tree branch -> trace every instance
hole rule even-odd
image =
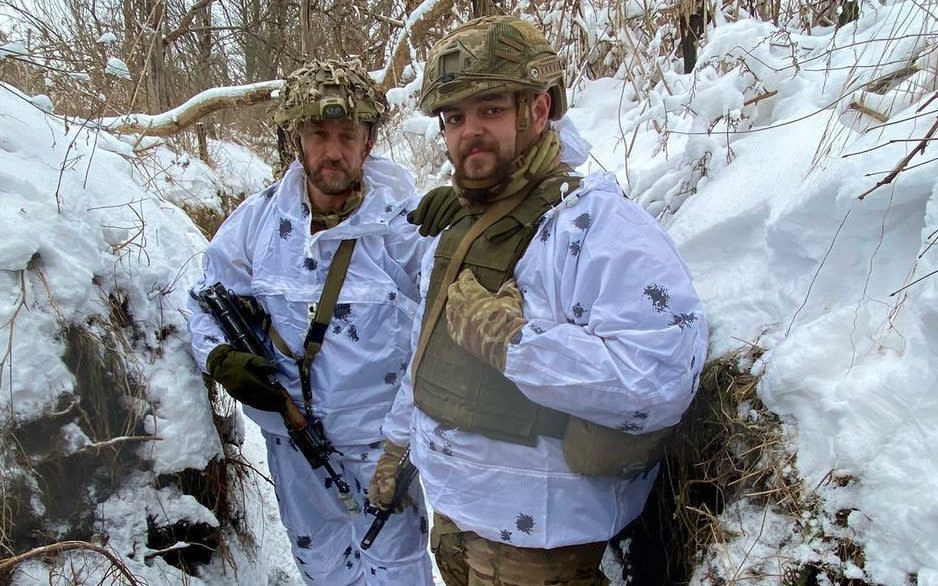
[[[176,133],[197,122],[204,117],[219,110],[256,104],[269,101],[272,92],[281,88],[283,80],[271,80],[247,85],[211,88],[194,96],[181,105],[164,113],[154,115],[140,114],[130,114],[118,117],[102,118],[99,122],[102,129],[114,133],[135,133],[148,136],[168,136]]]
[[[190,31],[190,25],[200,10],[211,4],[212,0],[198,0],[187,12],[181,19],[177,28],[167,34],[163,38],[163,45],[167,46],[173,43],[176,39]]]
[[[405,25],[401,35],[396,45],[392,56],[384,70],[384,76],[380,86],[385,91],[397,85],[411,56],[410,48],[415,42],[419,43],[434,24],[452,9],[455,0],[425,0],[413,10]]]
[[[123,575],[131,586],[141,586],[141,582],[135,577],[121,560],[106,548],[83,541],[65,541],[35,548],[22,554],[5,559],[0,561],[0,575],[11,571],[18,564],[31,558],[55,555],[68,551],[81,549],[93,551],[106,557]]]
[[[871,188],[858,196],[858,200],[863,200],[866,196],[882,186],[890,183],[904,170],[915,155],[924,151],[932,137],[938,130],[938,117],[935,122],[918,144],[902,159],[890,173]]]

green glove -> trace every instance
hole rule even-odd
[[[385,440],[383,447],[383,452],[378,460],[374,474],[369,484],[368,497],[371,504],[383,510],[389,508],[393,499],[397,484],[396,475],[398,471],[400,462],[406,448]],[[408,494],[393,512],[399,514],[407,506],[413,503]]]
[[[438,235],[453,222],[457,213],[461,210],[461,206],[453,188],[448,186],[443,186],[431,190],[423,196],[416,209],[408,214],[407,220],[411,223],[419,226],[419,235],[424,236],[434,237]]]
[[[229,395],[244,404],[263,411],[282,412],[285,408],[286,396],[270,384],[270,377],[276,370],[276,366],[267,359],[250,353],[237,351],[231,345],[221,344],[211,351],[207,359],[207,369],[210,376],[222,385]]]

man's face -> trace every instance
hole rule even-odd
[[[487,180],[506,173],[515,155],[515,145],[517,137],[516,123],[517,109],[513,96],[507,93],[482,95],[445,108],[440,112],[448,154],[455,168],[456,177],[472,180]]]
[[[349,192],[361,178],[363,163],[370,149],[368,128],[363,124],[348,118],[334,120],[312,121],[301,125],[297,130],[310,183],[325,195],[339,195]]]

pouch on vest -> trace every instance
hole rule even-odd
[[[632,478],[646,473],[663,457],[670,439],[673,435],[675,427],[670,427],[647,433],[636,435],[603,426],[571,415],[566,427],[562,447],[565,460],[572,471],[589,476],[619,476],[623,478]]]

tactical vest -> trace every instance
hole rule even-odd
[[[536,444],[539,434],[563,439],[569,415],[534,403],[497,369],[469,354],[453,341],[447,327],[445,312],[441,312],[435,324],[426,324],[427,315],[421,327],[433,329],[414,381],[414,402],[422,411],[441,423],[503,441],[532,446]],[[459,270],[470,267],[480,284],[493,293],[514,274],[514,269],[537,231],[540,218],[560,201],[562,184],[567,182],[570,193],[579,186],[579,178],[562,175],[546,179],[527,195],[519,205],[491,226],[472,243]],[[435,255],[425,306],[430,308],[442,291],[442,279],[456,249],[477,218],[464,210],[441,235]]]

